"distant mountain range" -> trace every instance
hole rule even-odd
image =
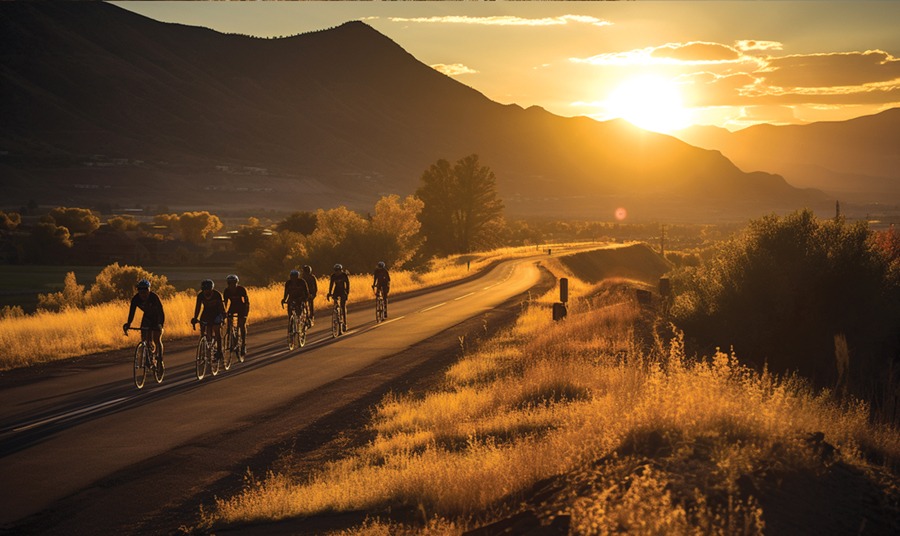
[[[790,184],[799,187],[821,189],[833,197],[853,202],[900,205],[900,108],[893,108],[878,114],[841,122],[825,122],[788,126],[758,125],[734,132],[715,127],[693,127],[678,133],[679,138],[696,146],[720,151],[743,170],[765,170],[783,175]]]
[[[382,194],[413,194],[423,171],[440,157],[453,161],[475,152],[498,176],[498,189],[509,214],[609,219],[616,207],[625,207],[633,218],[648,220],[733,219],[831,202],[822,192],[793,188],[780,176],[761,171],[745,173],[718,152],[696,148],[673,137],[642,131],[621,120],[604,122],[556,116],[540,108],[502,105],[420,62],[389,39],[360,21],[279,40],[220,34],[208,29],[158,22],[106,3],[4,2],[0,4],[0,115],[0,170],[4,178],[4,205],[16,206],[32,200],[42,204],[145,206],[162,204],[169,209],[250,210],[309,210],[343,205],[368,211]]]

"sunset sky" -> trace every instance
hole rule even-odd
[[[271,37],[287,36],[332,27],[350,20],[362,20],[393,40],[422,62],[429,64],[498,102],[541,107],[563,116],[585,115],[601,120],[623,117],[645,128],[667,132],[693,124],[708,124],[737,129],[760,122],[784,124],[847,119],[900,106],[900,1],[864,2],[809,1],[799,2],[657,2],[373,2],[114,2],[123,7],[158,20],[207,27],[222,32]]]

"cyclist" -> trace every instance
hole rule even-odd
[[[158,364],[163,365],[163,345],[161,339],[165,317],[164,309],[161,301],[157,294],[151,291],[148,279],[142,279],[136,285],[137,292],[131,301],[127,322],[123,326],[123,330],[126,334],[134,318],[136,309],[141,309],[143,314],[140,327],[148,329],[142,329],[141,334],[142,340],[149,344],[152,339],[156,349]]]
[[[342,264],[335,264],[333,268],[333,272],[330,277],[329,290],[326,299],[330,300],[332,296],[336,299],[340,300],[341,313],[344,320],[342,329],[347,330],[347,324],[346,303],[349,296],[350,286],[349,276],[343,269]]]
[[[384,318],[388,317],[387,309],[390,284],[390,276],[388,271],[385,266],[385,262],[379,261],[373,275],[373,290],[380,291],[384,299]]]
[[[223,298],[228,314],[237,314],[237,325],[240,333],[241,341],[241,346],[240,351],[242,356],[246,354],[246,321],[250,306],[248,294],[245,287],[239,285],[239,276],[232,274],[226,277],[227,288],[223,291]]]
[[[284,294],[281,302],[282,306],[287,305],[288,320],[292,314],[295,310],[299,314],[301,305],[309,300],[309,290],[306,281],[300,277],[300,271],[296,270],[291,270],[289,279],[285,282]],[[289,321],[288,326],[288,333],[290,333],[291,327]]]
[[[223,360],[221,326],[225,318],[225,309],[222,294],[218,291],[214,289],[214,282],[210,279],[206,279],[201,282],[201,290],[197,296],[194,314],[191,320],[192,325],[195,326],[198,322],[202,322],[206,325],[201,328],[208,337],[214,337],[217,344],[216,359]]]
[[[307,284],[309,294],[308,303],[310,326],[314,325],[315,316],[314,301],[317,294],[317,281],[309,265],[304,265],[302,268],[302,277]]]

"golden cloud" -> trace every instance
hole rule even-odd
[[[862,52],[834,53],[803,55],[794,55],[769,59],[765,79],[767,84],[784,88],[817,88],[859,86],[867,84],[896,81],[900,82],[900,60],[881,50],[873,50]]]
[[[431,65],[432,68],[448,76],[456,76],[468,74],[475,74],[477,71],[459,63],[453,64],[444,64],[440,63]]]
[[[741,58],[741,54],[732,47],[716,43],[702,42],[690,42],[685,44],[672,43],[653,49],[650,53],[650,57],[657,58],[671,59],[685,62],[712,62],[735,61]]]

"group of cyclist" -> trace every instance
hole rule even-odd
[[[237,275],[231,274],[226,277],[227,286],[222,294],[215,289],[215,283],[210,279],[204,279],[201,283],[191,323],[195,327],[199,322],[203,334],[215,339],[217,344],[216,359],[222,359],[222,325],[226,319],[232,316],[236,318],[241,340],[240,355],[246,355],[246,322],[250,307],[249,297],[245,287],[241,286]],[[142,311],[141,330],[143,340],[148,343],[152,340],[155,346],[158,363],[163,364],[163,344],[161,338],[165,321],[165,315],[162,303],[157,294],[151,291],[150,280],[143,279],[136,284],[137,292],[131,301],[127,322],[123,326],[123,331],[127,334],[138,308]],[[282,306],[287,305],[288,317],[301,307],[307,307],[309,327],[314,324],[315,316],[314,300],[318,292],[317,280],[309,265],[304,265],[301,270],[291,270],[284,287],[284,294],[281,301]],[[329,282],[329,287],[326,299],[339,302],[346,331],[346,305],[350,290],[349,276],[341,264],[335,264]],[[387,318],[387,299],[390,288],[390,276],[384,262],[378,262],[374,272],[372,288],[384,297],[385,309],[384,317]]]

